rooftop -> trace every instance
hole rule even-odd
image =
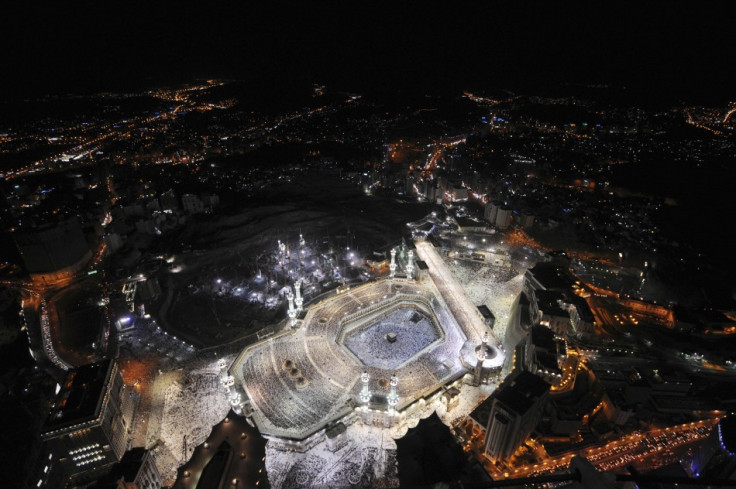
[[[46,421],[43,432],[55,430],[96,418],[102,405],[102,398],[111,374],[113,363],[111,359],[82,366],[68,372],[54,403],[53,407]]]
[[[550,387],[548,383],[538,376],[526,371],[522,372],[498,389],[493,396],[501,403],[516,414],[523,415],[533,406],[535,401],[549,391]]]
[[[487,306],[483,304],[478,306],[478,310],[485,320],[486,319],[495,319],[495,317]]]
[[[558,266],[550,263],[538,263],[532,268],[528,270],[538,282],[542,284],[545,289],[550,290],[568,290],[574,282],[565,271],[565,270]]]
[[[100,479],[93,485],[91,489],[118,489],[118,482],[121,478],[128,483],[134,481],[139,472],[144,461],[145,457],[148,452],[144,447],[137,447],[129,450],[125,453],[120,461],[114,465],[110,473]]]

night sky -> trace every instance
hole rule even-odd
[[[404,90],[436,92],[489,87],[542,90],[564,83],[604,83],[623,86],[644,98],[722,102],[736,84],[736,71],[733,67],[736,51],[736,7],[730,2],[713,3],[693,2],[584,2],[576,3],[480,2],[476,5],[452,2],[443,7],[399,6],[391,2],[320,2],[280,3],[257,6],[242,1],[236,6],[210,1],[191,4],[149,2],[28,2],[5,9],[0,34],[4,50],[4,99],[26,94],[134,88],[187,81],[199,77],[224,77],[251,80],[282,91],[298,83],[320,82],[346,89],[386,92]]]

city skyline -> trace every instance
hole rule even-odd
[[[732,9],[721,3],[522,4],[507,2],[442,6],[371,4],[128,4],[16,5],[3,16],[0,32],[7,47],[0,93],[0,454],[9,487],[28,489],[150,489],[358,487],[369,488],[559,484],[606,489],[626,480],[637,487],[727,484],[736,474],[736,399],[731,388],[736,374],[736,255],[732,251],[733,167],[736,162],[736,76],[729,63],[736,57]]]
[[[357,7],[326,3],[306,6],[269,4],[173,6],[169,3],[139,5],[123,1],[115,6],[57,4],[17,6],[5,18],[4,34],[8,46],[5,83],[16,91],[36,94],[136,89],[206,78],[235,78],[287,93],[292,82],[323,83],[346,90],[376,91],[387,95],[395,91],[453,91],[483,87],[538,90],[561,84],[607,84],[630,89],[640,102],[661,101],[711,102],[729,94],[735,80],[727,62],[734,57],[733,13],[727,3],[659,2],[626,2],[595,5],[579,2],[557,4],[500,2],[415,8],[408,5],[374,4]]]

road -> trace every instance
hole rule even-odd
[[[670,427],[634,432],[604,444],[568,452],[555,457],[549,457],[535,464],[501,467],[486,462],[486,468],[494,479],[527,477],[555,473],[566,470],[572,457],[577,455],[586,457],[592,464],[601,470],[610,471],[646,462],[651,469],[660,466],[669,460],[673,451],[699,441],[708,436],[717,422],[717,419],[708,419]]]

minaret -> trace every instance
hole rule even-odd
[[[408,261],[406,269],[407,275],[410,280],[413,278],[414,266],[413,254],[413,250],[409,250],[408,253]]]
[[[371,393],[369,389],[369,383],[370,377],[366,370],[361,375],[362,389],[359,396],[362,404],[363,402],[363,407],[366,408],[371,398]]]
[[[474,371],[474,385],[480,385],[482,382],[483,366],[484,362],[487,357],[488,348],[487,345],[489,337],[488,332],[489,331],[485,331],[482,337],[482,344],[476,349],[476,353],[477,361]]]
[[[227,362],[223,359],[218,360],[218,367],[220,370],[220,383],[224,388],[231,406],[237,414],[242,414],[241,396],[239,392],[234,388],[235,380],[233,376],[228,374],[227,369]]]
[[[395,260],[396,253],[396,249],[394,248],[395,249],[391,249],[391,260],[389,268],[390,269],[390,273],[389,278],[394,278],[396,271],[397,266]]]
[[[484,347],[481,347],[476,353],[477,358],[477,362],[474,371],[474,385],[480,385],[482,378],[482,369],[484,361],[486,358],[486,351]]]
[[[301,280],[297,280],[294,285],[295,290],[296,294],[295,303],[297,312],[300,312],[302,309],[303,299],[300,292],[301,282]]]
[[[241,397],[240,393],[235,390],[231,390],[229,398],[230,403],[233,409],[237,414],[242,415]]]
[[[287,298],[289,302],[288,313],[288,317],[290,318],[291,326],[294,327],[296,323],[296,311],[294,307],[294,296],[290,288],[287,295]]]
[[[389,406],[389,414],[393,416],[395,413],[395,409],[398,404],[398,400],[399,400],[397,392],[398,379],[395,374],[391,376],[390,383],[390,392],[387,399]]]

